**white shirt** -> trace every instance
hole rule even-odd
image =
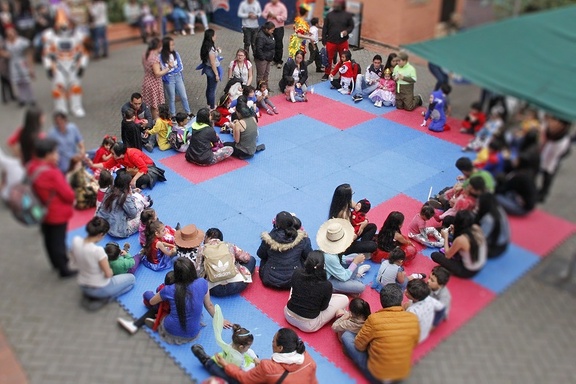
[[[72,260],[78,269],[78,281],[79,285],[97,288],[105,286],[109,283],[110,279],[105,277],[104,273],[100,267],[99,262],[102,260],[107,258],[104,248],[93,243],[86,243],[82,237],[77,236],[72,240],[71,255]]]
[[[93,25],[98,27],[102,26],[106,26],[108,23],[107,6],[104,1],[94,1],[90,6],[90,12],[93,18]]]
[[[418,317],[420,328],[420,336],[419,343],[423,342],[428,337],[432,327],[434,318],[435,316],[435,312],[439,311],[445,308],[444,304],[428,295],[427,299],[411,304],[406,311],[414,314]]]
[[[314,43],[318,43],[319,39],[318,34],[318,27],[316,26],[310,26],[309,31],[309,32],[311,36],[311,41]]]

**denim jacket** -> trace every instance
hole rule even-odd
[[[166,74],[162,76],[162,80],[165,84],[170,82],[170,78],[175,75],[181,74],[183,69],[183,65],[179,54],[175,51],[174,52],[174,58],[176,61],[177,66],[171,70],[171,71]],[[168,68],[168,64],[163,62],[161,56],[160,57],[160,65],[162,70]]]

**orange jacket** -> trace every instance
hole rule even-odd
[[[273,384],[277,382],[286,369],[289,373],[284,379],[283,384],[317,384],[316,371],[316,363],[308,353],[304,351],[304,362],[301,364],[288,364],[278,363],[268,359],[260,361],[262,362],[254,368],[248,371],[242,371],[239,367],[232,364],[226,364],[225,373],[234,378],[243,384]]]
[[[358,350],[368,352],[368,369],[376,379],[397,380],[406,378],[410,375],[412,351],[418,343],[420,331],[418,319],[416,315],[404,311],[401,305],[382,309],[370,315],[356,337],[355,345]]]

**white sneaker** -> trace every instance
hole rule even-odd
[[[382,106],[382,101],[380,100],[378,100],[375,102],[375,106],[379,108],[383,107]]]
[[[357,276],[359,277],[363,277],[366,273],[371,267],[371,265],[367,264],[362,264],[358,269]]]
[[[136,333],[139,329],[132,321],[119,317],[117,320],[118,324],[129,333],[132,335]]]

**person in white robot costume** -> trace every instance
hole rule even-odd
[[[78,117],[85,117],[85,112],[82,105],[82,95],[81,78],[88,63],[88,55],[84,45],[86,35],[72,25],[64,10],[58,9],[56,13],[54,27],[45,31],[43,37],[44,43],[43,64],[52,82],[52,94],[54,101],[54,109],[61,112],[68,113],[68,100],[71,113]]]

